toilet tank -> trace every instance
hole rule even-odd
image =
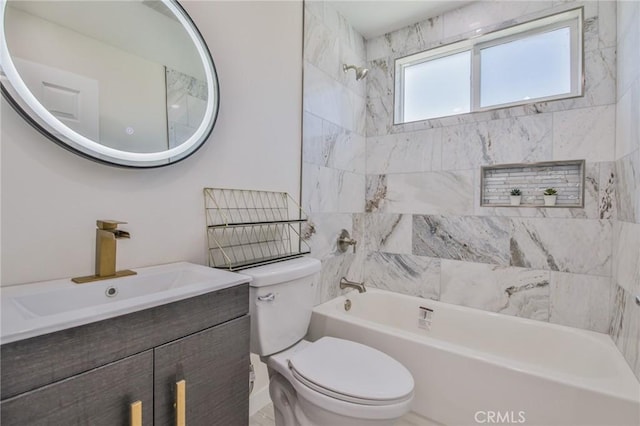
[[[242,270],[242,274],[252,277],[250,292],[251,338],[251,352],[264,356],[279,352],[295,344],[305,336],[310,320],[316,292],[318,278],[321,265],[320,260],[302,257],[258,267]]]

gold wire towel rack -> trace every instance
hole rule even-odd
[[[209,260],[210,267],[235,271],[254,266],[263,265],[304,255],[310,253],[310,248],[303,238],[303,228],[307,222],[307,216],[289,194],[284,192],[214,188],[204,188],[205,209]]]

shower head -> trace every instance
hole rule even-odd
[[[354,69],[356,74],[356,80],[360,80],[364,79],[367,75],[369,71],[368,69],[362,67],[358,67],[354,65],[349,65],[343,64],[343,71],[346,73],[350,69]]]

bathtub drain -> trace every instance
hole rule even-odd
[[[352,303],[350,299],[346,299],[345,304],[344,302],[344,307],[345,311],[349,311],[351,308]]]

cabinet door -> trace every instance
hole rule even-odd
[[[142,425],[149,426],[153,425],[153,351],[149,350],[49,385],[33,390],[5,400],[0,403],[2,426],[78,425],[99,426],[135,425],[130,417],[130,405],[137,401],[142,401]]]
[[[186,386],[186,395],[184,399],[186,415],[186,425],[191,426],[246,426],[248,422],[248,401],[249,345],[249,316],[244,316],[159,347],[155,349],[155,377],[154,381],[155,401],[155,426],[176,425],[176,409],[174,404],[181,404],[176,399],[176,383],[184,379]]]

